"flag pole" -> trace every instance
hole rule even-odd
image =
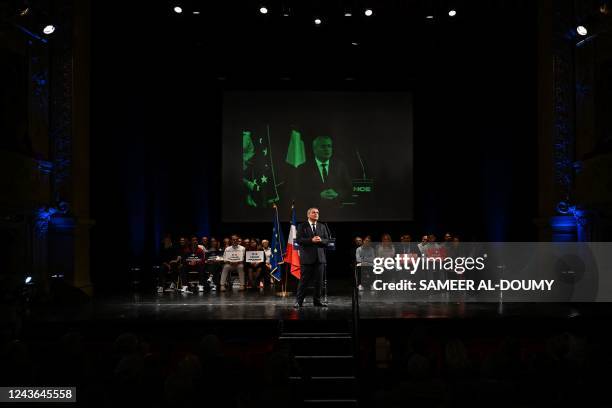
[[[284,278],[281,274],[281,292],[276,293],[278,296],[287,297],[291,296],[293,294],[287,290],[289,278],[292,272],[293,266],[291,262],[286,260],[287,253],[288,251],[288,247],[286,247],[286,252],[283,254]],[[290,224],[291,224],[290,230],[289,234],[291,235],[291,233],[293,226],[293,218]],[[293,200],[291,208],[292,208],[292,214],[293,214],[295,203]],[[278,211],[277,214],[278,217]]]
[[[276,292],[276,295],[282,297],[288,297],[292,294],[286,290],[287,280],[287,264],[283,262],[284,278],[284,282],[281,274],[281,290],[280,292]]]

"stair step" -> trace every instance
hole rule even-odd
[[[352,339],[352,336],[331,336],[309,335],[303,335],[299,336],[293,335],[289,336],[285,335],[282,335],[278,338],[282,340],[286,340],[291,339],[291,340],[310,339]]]
[[[344,407],[355,407],[358,405],[356,399],[309,399],[304,401],[304,405],[309,406],[326,406],[339,408]]]
[[[355,376],[316,376],[309,378],[305,376],[303,377],[291,377],[290,379],[295,386],[302,390],[304,399],[351,399],[356,398],[358,391],[358,383]]]
[[[299,355],[294,358],[301,369],[304,377],[323,377],[346,376],[351,376],[355,374],[355,361],[352,355]]]
[[[352,334],[345,332],[285,332],[281,334],[281,337],[307,337],[318,336],[327,338],[331,336],[332,337],[347,337],[352,338]]]
[[[290,350],[299,368],[299,375],[290,377],[291,384],[302,391],[302,398],[305,406],[316,406],[340,408],[345,407],[358,407],[359,382],[356,376],[356,360],[352,354],[354,348],[351,321],[347,320],[325,320],[323,321],[282,321],[280,327],[281,334],[278,339],[281,344]]]
[[[337,333],[348,334],[352,332],[352,326],[349,320],[282,320],[281,332],[285,335],[291,333],[302,333],[313,334],[318,333],[322,334]]]
[[[353,340],[351,337],[343,336],[329,336],[331,337],[320,336],[304,337],[282,336],[278,339],[280,343],[288,346],[293,355],[343,355],[353,350]]]
[[[314,376],[307,379],[317,381],[322,380],[356,380],[356,376]],[[292,376],[288,378],[291,380],[300,380],[304,379],[304,377],[298,376]]]
[[[357,399],[308,399],[303,401],[306,403],[331,403],[344,402],[348,402],[357,403]]]

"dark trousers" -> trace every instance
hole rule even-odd
[[[205,266],[205,269],[208,275],[208,276],[212,276],[212,280],[214,285],[218,287],[220,287],[220,278],[223,265],[219,263],[210,263]]]
[[[197,280],[199,285],[206,285],[208,277],[203,266],[187,266],[183,268],[183,273],[181,273],[181,280],[183,286],[188,286],[190,281],[194,281]]]
[[[248,263],[245,266],[245,273],[249,283],[252,288],[259,288],[259,282],[263,282],[263,283],[266,288],[269,284],[269,279],[266,279],[267,272],[268,270],[264,262],[262,262],[255,265]]]
[[[317,304],[321,302],[322,278],[325,264],[318,263],[314,264],[301,264],[301,277],[298,286],[296,299],[297,303],[302,304],[305,296],[306,288],[310,285],[314,286],[313,303]]]
[[[365,286],[368,286],[372,284],[373,280],[371,277],[372,266],[368,265],[362,265],[360,266],[356,266],[357,274],[357,285],[360,285],[365,284]]]
[[[171,263],[169,264],[163,264],[160,266],[158,280],[158,286],[166,287],[167,281],[176,282],[178,277],[178,271],[180,266],[175,263]]]

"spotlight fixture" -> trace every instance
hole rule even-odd
[[[262,6],[259,10],[261,14],[266,14],[268,13],[268,9],[266,7]]]
[[[31,276],[27,276],[25,279],[25,284],[30,284],[32,282],[32,278]]]
[[[373,10],[369,8],[366,8],[364,12],[365,16],[369,17],[373,15]]]
[[[344,16],[347,17],[351,17],[352,15],[352,13],[350,9],[346,9],[344,12]]]
[[[455,17],[457,15],[457,11],[455,9],[451,9],[450,11],[449,9],[448,15],[451,17]]]
[[[353,46],[357,46],[358,44],[358,42],[353,42],[351,43]]]
[[[589,33],[588,32],[587,28],[583,25],[578,25],[576,29],[577,33],[581,36],[585,36]]]
[[[434,16],[430,14],[431,15],[426,15],[426,16],[425,18],[429,20],[433,20],[434,18]]]
[[[29,7],[25,7],[25,8],[18,10],[18,13],[20,17],[24,17],[28,15],[30,13],[30,9]]]
[[[180,14],[184,11],[183,10],[182,7],[179,6],[175,6],[174,9],[173,9],[175,13]]]
[[[50,25],[46,25],[43,29],[43,33],[46,35],[49,35],[55,32],[55,26],[51,24],[48,24]]]
[[[319,18],[315,18],[314,21],[315,25],[320,25],[322,22],[323,21]]]
[[[192,11],[193,15],[199,15],[200,13],[200,11],[193,11],[193,13]]]

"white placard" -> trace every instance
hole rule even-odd
[[[264,251],[246,251],[246,262],[259,263],[264,261]]]
[[[227,247],[224,253],[224,260],[227,262],[242,262],[244,259],[244,250],[241,248],[239,248]]]

